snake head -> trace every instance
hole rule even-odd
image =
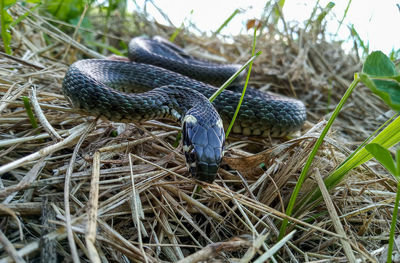
[[[183,149],[185,154],[187,166],[193,177],[199,180],[211,183],[214,181],[223,156],[223,148],[225,140],[225,135],[222,122],[218,114],[215,119],[210,121],[210,119],[204,120],[200,116],[196,117],[195,111],[191,114],[187,114],[182,123],[183,145]]]

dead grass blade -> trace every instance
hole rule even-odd
[[[344,52],[339,43],[327,41],[323,34],[304,30],[287,22],[284,34],[274,29],[260,34],[256,49],[263,50],[253,67],[250,85],[256,88],[299,98],[307,105],[308,121],[302,130],[289,139],[230,137],[226,145],[227,151],[217,179],[213,184],[197,183],[186,170],[181,146],[173,147],[180,125],[167,121],[154,121],[138,124],[118,123],[86,116],[70,107],[61,90],[62,81],[69,64],[81,58],[103,58],[109,55],[106,49],[93,46],[85,37],[86,33],[102,44],[120,49],[119,44],[138,34],[170,36],[176,29],[150,21],[141,13],[130,16],[111,15],[107,21],[102,13],[87,12],[86,16],[93,22],[93,28],[85,28],[84,20],[74,36],[75,27],[31,11],[19,3],[7,10],[16,18],[27,12],[27,17],[13,27],[13,56],[0,54],[0,223],[1,233],[0,263],[16,260],[39,261],[47,255],[55,255],[57,260],[122,262],[190,262],[194,260],[250,262],[267,258],[281,262],[377,261],[382,255],[387,238],[396,182],[376,163],[371,161],[351,172],[345,181],[330,193],[329,200],[311,210],[306,209],[294,217],[286,217],[284,211],[304,163],[330,112],[353,77],[353,73],[360,70],[361,63],[354,54]],[[391,114],[381,101],[361,86],[345,107],[317,155],[312,168],[318,169],[321,178],[331,173],[337,165]],[[194,35],[184,28],[174,40],[190,54],[222,63],[244,63],[249,57],[251,38],[246,34],[223,38]],[[28,95],[31,86],[36,88],[31,97],[39,123],[37,129],[32,129],[20,97]],[[283,218],[288,218],[295,232],[289,241],[279,243],[277,230]],[[310,177],[305,182],[300,194],[304,195],[317,185],[318,178]],[[275,254],[269,251],[278,243],[280,248]],[[326,210],[338,212],[331,216]],[[85,134],[91,122],[93,127]],[[340,231],[340,222],[345,232]]]

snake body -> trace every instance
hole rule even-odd
[[[114,121],[125,121],[140,122],[152,119],[172,119],[182,122],[183,132],[183,142],[187,163],[192,174],[198,179],[210,182],[214,180],[222,155],[224,140],[223,126],[230,122],[241,94],[233,90],[226,90],[219,95],[212,105],[207,100],[217,89],[212,85],[219,85],[227,80],[239,67],[238,65],[218,65],[196,59],[188,55],[178,47],[164,40],[141,38],[134,38],[129,45],[129,57],[131,61],[105,60],[91,59],[78,61],[70,66],[63,81],[63,93],[70,101],[74,107],[85,111],[91,115],[102,116]],[[288,134],[301,128],[306,118],[305,105],[300,101],[282,96],[250,89],[246,94],[233,129],[233,133],[246,135],[280,137]]]

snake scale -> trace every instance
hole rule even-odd
[[[216,90],[215,86],[221,85],[241,67],[237,65],[220,65],[197,59],[187,54],[179,47],[161,38],[136,37],[129,44],[129,57],[130,61],[91,59],[77,61],[70,66],[63,80],[63,92],[73,106],[91,115],[104,117],[113,121],[140,122],[152,119],[172,119],[182,123],[183,147],[188,167],[192,175],[197,179],[211,183],[215,178],[222,157],[225,138],[224,127],[230,122],[241,94],[240,80],[229,90],[224,91],[211,103],[207,100]],[[262,136],[281,137],[301,128],[306,118],[306,110],[304,104],[298,100],[253,89],[248,89],[234,126],[233,133],[249,136]]]

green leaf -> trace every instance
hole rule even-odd
[[[395,110],[400,111],[400,83],[395,80],[379,80],[370,78],[366,75],[361,73],[359,76],[362,82],[374,93],[380,97],[390,107]]]
[[[395,110],[400,111],[400,88],[399,75],[396,70],[396,68],[392,61],[384,54],[380,51],[375,51],[370,54],[367,58],[363,66],[362,73],[359,75],[361,80],[371,91],[379,96],[388,105]]]
[[[70,20],[75,18],[79,18],[82,13],[84,9],[85,3],[87,1],[79,0],[45,0],[44,2],[47,10],[49,12],[55,17],[60,20],[68,22],[70,22]]]
[[[112,130],[110,134],[110,137],[117,137],[118,135],[118,131],[116,130]]]
[[[15,4],[16,2],[16,0],[4,0],[4,6],[6,9]]]
[[[396,169],[395,164],[390,153],[387,149],[376,143],[371,143],[365,146],[365,147],[375,158],[377,160],[393,175],[396,175]]]
[[[364,73],[370,76],[382,77],[387,76],[385,77],[389,77],[397,75],[396,71],[395,66],[393,63],[383,52],[379,51],[373,51],[367,58],[363,66],[362,71]]]
[[[94,43],[92,42],[102,41],[97,39],[95,39],[94,32],[94,28],[89,18],[88,17],[84,17],[81,21],[81,18],[79,17],[74,17],[76,18],[72,18],[68,21],[73,25],[78,26],[79,22],[80,22],[79,30],[78,30],[80,37],[84,39],[84,41],[90,45],[91,45],[91,48],[97,46],[92,44]],[[89,44],[89,41],[90,42],[92,43]]]

